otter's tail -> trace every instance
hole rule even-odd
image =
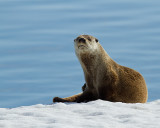
[[[53,102],[76,102],[80,95],[81,97],[82,93],[80,93],[69,97],[63,98],[55,97],[53,98]]]

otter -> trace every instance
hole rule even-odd
[[[148,94],[147,87],[144,79],[142,75],[138,72],[132,69],[118,64],[111,58],[100,44],[98,40],[94,37],[89,35],[80,35],[74,40],[75,52],[78,58],[84,72],[85,82],[85,83],[82,88],[82,93],[77,94],[69,97],[63,98],[55,97],[52,102],[76,102],[78,103],[83,102],[87,102],[99,99],[113,102],[134,103],[143,103],[147,102]]]

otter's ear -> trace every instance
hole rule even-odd
[[[96,42],[98,42],[98,39],[95,39]]]

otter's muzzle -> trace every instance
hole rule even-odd
[[[80,38],[78,41],[80,43],[86,43],[86,40],[84,38]]]
[[[74,40],[74,42],[81,43],[86,43],[86,40],[83,38],[78,37],[78,38]]]

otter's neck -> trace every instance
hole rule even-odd
[[[110,60],[112,60],[109,56],[105,51],[101,45],[98,50],[94,52],[90,53],[89,52],[87,53],[81,53],[79,57],[80,62],[84,72],[85,76],[87,75],[89,77],[96,77],[97,72],[102,69],[107,69],[108,63],[110,63]]]

